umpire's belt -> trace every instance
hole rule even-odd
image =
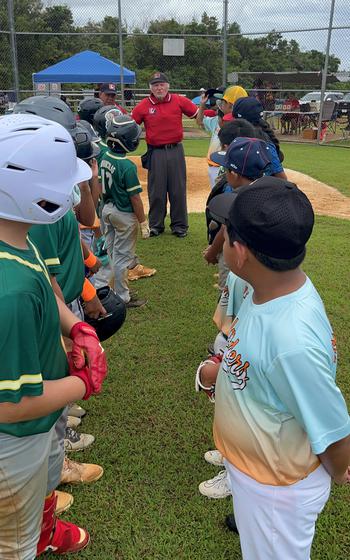
[[[153,149],[171,149],[179,145],[179,143],[169,143],[171,144],[166,144],[157,146],[153,145],[150,147]]]

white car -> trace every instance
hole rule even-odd
[[[319,111],[320,107],[321,97],[321,91],[316,91],[305,94],[299,101],[299,104],[302,105],[309,103],[311,107],[311,110],[315,110]],[[341,91],[326,91],[324,95],[324,101],[334,101],[337,103],[343,99],[344,95]]]

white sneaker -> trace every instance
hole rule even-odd
[[[211,450],[207,451],[204,455],[204,459],[210,464],[220,467],[224,466],[222,454],[218,450],[214,449],[216,450]]]
[[[81,424],[81,418],[80,418],[73,416],[68,416],[67,419],[67,427],[69,427],[75,429]]]
[[[86,415],[86,410],[76,403],[72,403],[74,404],[71,404],[68,410],[68,415],[77,417],[81,418]]]
[[[81,433],[79,433],[72,429],[67,427],[65,432],[64,445],[65,451],[77,451],[85,449],[93,443],[95,439],[93,435]]]
[[[202,482],[199,486],[199,492],[203,495],[209,498],[216,499],[226,498],[231,495],[231,491],[228,479],[226,470],[222,470],[213,478],[209,480]]]

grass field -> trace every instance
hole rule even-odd
[[[241,558],[238,537],[229,533],[223,526],[224,516],[231,511],[231,499],[211,501],[199,495],[197,488],[200,482],[215,475],[219,470],[203,462],[203,453],[213,446],[211,432],[213,408],[204,396],[194,393],[194,372],[216,332],[211,320],[218,293],[212,288],[214,268],[204,264],[200,251],[205,245],[204,215],[194,213],[190,218],[190,235],[185,239],[177,239],[167,233],[160,237],[138,242],[138,253],[143,263],[158,269],[156,276],[133,284],[140,294],[148,298],[149,304],[142,309],[129,311],[126,323],[118,334],[106,343],[109,365],[109,376],[102,395],[83,405],[89,410],[81,430],[96,435],[96,441],[92,449],[70,455],[76,460],[103,464],[105,476],[95,485],[63,488],[74,493],[75,503],[64,518],[84,524],[91,532],[92,543],[78,558],[100,560],[236,560]],[[305,267],[323,297],[338,340],[339,352],[339,384],[350,404],[350,385],[348,371],[350,352],[348,333],[350,310],[347,301],[350,223],[342,220],[317,218],[315,231],[309,246]],[[349,557],[350,537],[348,526],[350,490],[349,486],[333,488],[331,498],[319,521],[313,549],[313,560],[344,560]]]

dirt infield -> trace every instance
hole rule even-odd
[[[316,180],[309,176],[293,170],[285,169],[289,179],[297,184],[305,193],[309,198],[316,214],[323,215],[346,219],[350,219],[350,199],[342,194],[336,189]],[[186,157],[187,168],[188,212],[203,212],[209,191],[207,171],[207,166],[205,158],[193,157]],[[130,157],[137,164],[141,185],[145,188],[142,196],[145,206],[148,211],[147,189],[146,187],[147,181],[147,172],[141,166],[139,157]]]

